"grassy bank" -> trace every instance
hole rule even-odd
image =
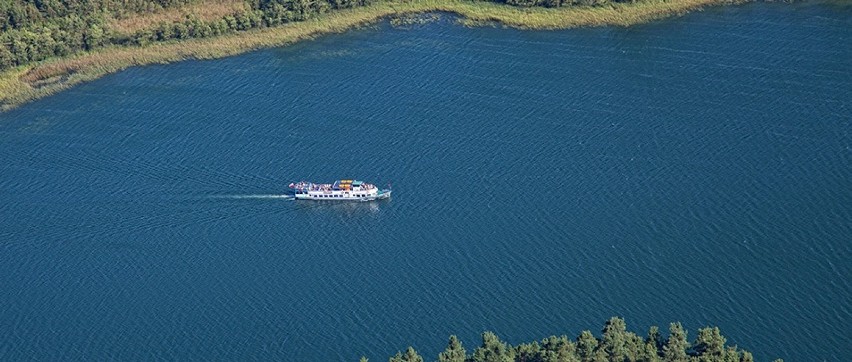
[[[139,47],[110,47],[70,57],[49,60],[33,65],[22,66],[0,73],[0,111],[5,111],[27,102],[132,66],[173,62],[188,59],[210,59],[233,55],[260,48],[280,46],[312,38],[324,34],[340,32],[377,21],[387,16],[436,11],[451,12],[461,15],[467,24],[497,22],[513,27],[529,29],[557,29],[587,26],[613,25],[626,26],[681,14],[707,6],[731,3],[731,0],[685,0],[649,1],[632,4],[628,3],[599,7],[522,8],[481,1],[449,0],[412,0],[407,2],[388,0],[365,7],[329,12],[311,20],[286,24],[278,27],[253,30],[212,38],[182,40]]]

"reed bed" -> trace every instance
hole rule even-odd
[[[38,64],[19,67],[0,73],[0,110],[5,111],[27,102],[132,66],[173,62],[188,59],[212,59],[238,54],[255,49],[285,45],[315,37],[323,34],[336,33],[374,22],[389,16],[438,11],[455,13],[462,16],[466,24],[497,23],[524,29],[558,29],[585,26],[598,26],[607,25],[626,26],[680,14],[712,5],[732,3],[728,0],[683,0],[653,1],[597,7],[521,8],[481,1],[453,0],[414,0],[406,2],[384,1],[366,7],[329,12],[310,20],[282,25],[278,27],[253,30],[212,38],[186,40],[152,44],[140,47],[111,47],[70,57],[47,60]]]
[[[525,8],[508,6],[489,2],[483,3],[477,2],[457,1],[425,0],[437,2],[436,7],[443,7],[442,11],[454,12],[463,15],[465,24],[472,25],[482,22],[497,22],[507,26],[525,29],[561,29],[591,26],[628,26],[676,15],[681,15],[707,6],[731,3],[735,1],[719,0],[651,0],[634,3],[615,3],[603,6],[545,8]]]
[[[141,14],[137,14],[124,18],[118,18],[110,19],[107,25],[110,30],[127,35],[131,35],[138,31],[151,28],[157,26],[160,22],[171,23],[183,21],[190,14],[202,20],[206,21],[219,19],[227,15],[233,14],[246,8],[246,4],[244,0],[206,0],[175,8],[164,9],[153,13]]]

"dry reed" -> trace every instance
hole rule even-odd
[[[111,30],[120,34],[131,35],[140,30],[149,29],[162,22],[167,23],[173,23],[183,21],[187,16],[191,14],[201,20],[207,21],[219,19],[225,16],[236,13],[246,8],[246,4],[244,0],[209,0],[207,1],[199,2],[175,8],[164,9],[153,13],[141,14],[136,14],[127,18],[115,19],[110,19],[107,23],[107,27]]]

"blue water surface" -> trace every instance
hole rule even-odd
[[[630,329],[644,335],[648,327],[680,320],[692,333],[704,325],[718,325],[731,343],[752,351],[759,360],[844,361],[852,354],[849,331],[852,315],[852,7],[806,3],[721,7],[640,26],[544,31],[459,26],[449,14],[432,23],[397,28],[384,24],[295,45],[223,59],[131,68],[0,115],[0,360],[147,360],[151,359],[356,361],[363,354],[378,362],[410,344],[432,360],[454,333],[472,350],[486,329],[513,343],[600,328],[610,316],[624,316]],[[288,183],[299,180],[328,181],[353,177],[393,187],[395,197],[387,202],[347,203],[294,202],[282,197]]]

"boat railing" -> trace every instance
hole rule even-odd
[[[349,187],[345,188],[339,188],[332,184],[317,184],[305,181],[301,181],[297,183],[292,183],[288,186],[291,188],[298,191],[321,191],[325,192],[340,191],[370,191],[377,190],[377,188],[374,184],[370,184],[364,183],[360,185],[358,190]]]

